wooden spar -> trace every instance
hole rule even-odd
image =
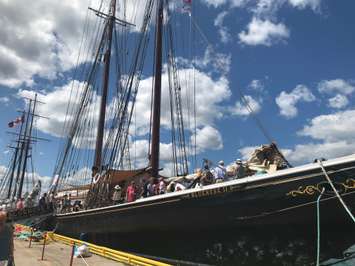
[[[112,39],[113,28],[115,20],[116,4],[116,0],[111,1],[110,13],[107,24],[106,31],[107,45],[104,57],[105,64],[103,78],[103,85],[101,98],[99,118],[97,133],[95,152],[94,163],[94,167],[98,172],[101,167],[103,140],[104,135],[105,119],[107,98],[109,82],[110,66]]]
[[[159,156],[160,134],[160,124],[161,102],[161,85],[162,63],[162,35],[163,13],[163,0],[158,0],[158,8],[156,26],[155,52],[155,77],[153,99],[153,105],[152,128],[152,136],[150,156],[151,175],[154,177],[158,177],[159,165]]]
[[[30,146],[32,131],[34,118],[33,114],[35,113],[36,107],[37,98],[37,94],[35,94],[35,98],[33,102],[33,107],[31,113],[31,106],[32,100],[30,100],[29,112],[27,117],[26,126],[25,130],[27,131],[27,125],[30,119],[30,123],[28,132],[28,136],[25,135],[24,144],[24,159],[20,183],[19,185],[18,196],[17,198],[20,199],[22,196],[22,192],[24,180],[25,177],[27,164],[28,154]],[[25,134],[27,133],[26,131]]]

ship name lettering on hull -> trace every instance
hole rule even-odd
[[[229,186],[227,187],[223,187],[207,190],[203,190],[194,192],[183,196],[185,198],[198,198],[203,197],[214,196],[220,194],[231,192],[236,190],[240,187],[238,186]]]

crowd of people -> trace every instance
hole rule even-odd
[[[223,161],[219,161],[216,167],[211,167],[207,160],[204,164],[202,169],[197,169],[195,173],[187,177],[181,177],[176,179],[170,179],[168,181],[162,177],[158,178],[151,177],[147,179],[142,179],[138,181],[133,180],[128,184],[115,185],[110,194],[110,200],[114,205],[126,202],[132,202],[138,199],[150,197],[155,195],[159,195],[192,188],[200,187],[233,179],[246,177],[247,173],[247,170],[241,159],[237,159],[234,163],[226,167]],[[69,194],[61,195],[63,196],[54,195],[54,193],[45,193],[39,198],[38,205],[41,211],[47,211],[54,210],[55,206],[60,213],[72,212],[83,210],[83,205],[81,200],[76,200]],[[16,210],[21,210],[29,206],[26,206],[26,201],[23,197],[16,200]]]
[[[82,210],[83,210],[83,205],[81,200],[75,200],[73,199],[71,194],[66,194],[62,197],[57,199],[60,199],[58,200],[57,201],[57,208],[60,213],[72,212],[76,212]]]
[[[143,179],[141,182],[131,181],[124,191],[120,185],[116,185],[113,190],[111,199],[113,204],[117,204],[125,202],[132,202],[140,198],[144,198],[156,195],[159,195],[192,188],[218,183],[233,179],[245,177],[247,173],[246,168],[241,159],[238,159],[231,165],[225,168],[224,161],[219,161],[218,165],[212,168],[206,163],[202,169],[197,169],[195,174],[193,174],[193,178],[189,180],[180,180],[178,181],[174,180],[167,182],[163,177],[157,178],[152,177],[148,179]]]
[[[34,204],[25,199],[25,197],[18,198],[15,202],[15,207],[17,211],[24,210],[22,209],[29,208],[37,207],[42,211],[46,211],[53,210],[54,206],[54,193],[50,193],[50,194],[45,193],[39,198],[38,203],[39,204]]]

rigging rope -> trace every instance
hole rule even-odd
[[[330,178],[325,169],[321,161],[321,160],[317,159],[318,163],[328,182],[339,200],[342,205],[346,211],[349,215],[353,222],[355,223],[355,219],[354,215],[353,215],[348,207],[345,203],[340,195],[336,189]]]
[[[319,266],[320,256],[320,200],[325,190],[324,186],[320,194],[317,199],[317,256],[316,265]]]

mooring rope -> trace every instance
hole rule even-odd
[[[317,160],[328,182],[332,188],[339,200],[349,215],[355,224],[355,218],[348,207],[345,203],[336,189],[330,178],[327,173],[321,161],[319,159]]]
[[[320,260],[320,200],[325,190],[324,186],[323,188],[320,195],[318,196],[317,201],[317,257],[316,266],[319,266]]]
[[[79,255],[87,266],[89,266],[89,265],[81,254],[79,254]]]

